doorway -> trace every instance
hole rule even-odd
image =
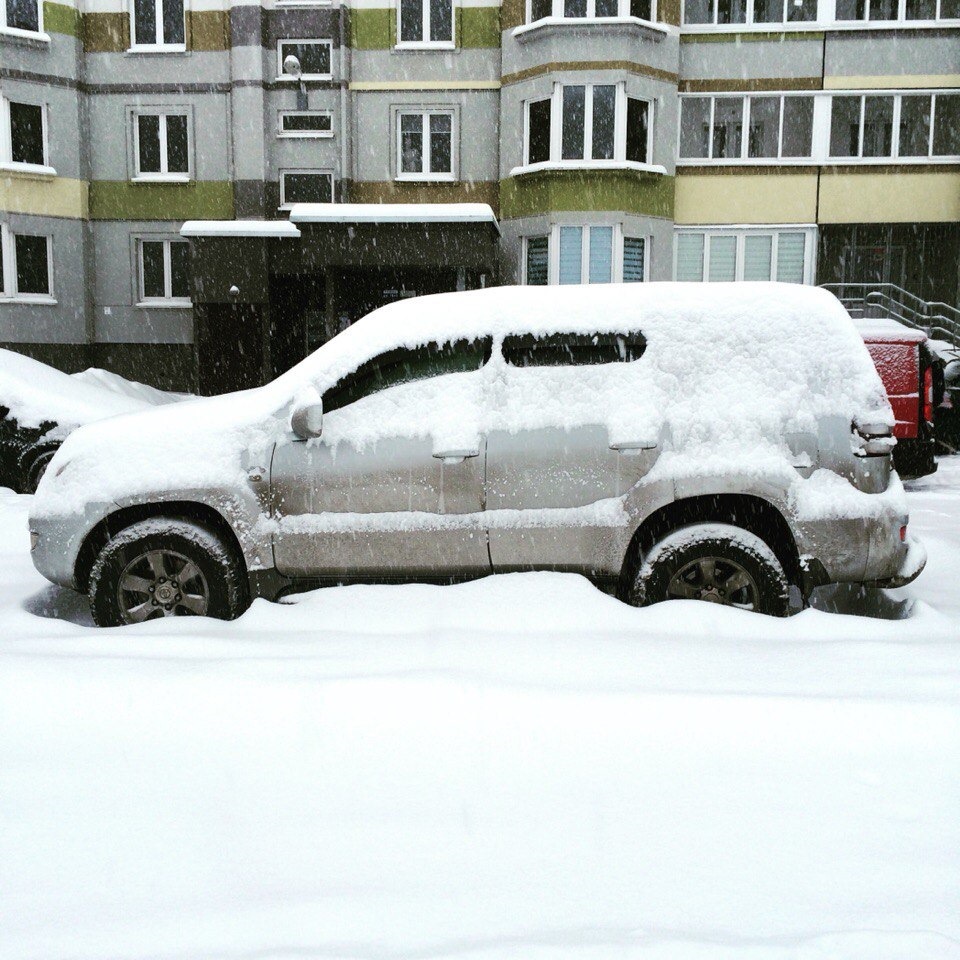
[[[199,392],[205,396],[242,390],[261,385],[263,381],[263,306],[258,304],[233,304],[213,303],[206,306],[202,320],[197,326],[197,351],[199,375]]]

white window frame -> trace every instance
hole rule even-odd
[[[704,236],[701,282],[725,282],[709,280],[710,237],[725,237],[734,236],[736,240],[735,267],[734,281],[743,281],[745,244],[747,236],[771,235],[771,280],[775,280],[779,235],[786,233],[803,233],[805,238],[804,249],[804,285],[813,285],[816,273],[817,225],[809,224],[744,224],[725,226],[684,226],[674,228],[672,279],[677,278],[677,262],[678,238],[683,234],[695,234]]]
[[[52,237],[48,234],[37,233],[30,231],[12,231],[8,224],[0,223],[0,255],[3,259],[3,280],[4,286],[0,291],[0,302],[35,304],[56,304],[52,245]],[[48,294],[20,293],[17,288],[17,277],[15,240],[17,236],[43,237],[46,243],[48,282]]]
[[[44,30],[44,19],[43,0],[35,0],[38,12],[38,29],[34,31],[8,25],[7,20],[6,2],[0,3],[0,34],[4,34],[14,37],[18,37],[46,43],[50,43],[50,37]]]
[[[277,81],[284,81],[293,83],[298,82],[297,78],[284,72],[283,65],[284,58],[283,51],[283,44],[316,45],[325,45],[329,50],[330,71],[325,74],[316,74],[302,73],[299,79],[304,80],[329,80],[333,78],[334,64],[333,42],[331,38],[311,38],[285,37],[277,40]]]
[[[448,107],[412,108],[403,107],[395,110],[395,146],[396,152],[395,177],[396,181],[409,181],[452,182],[457,180],[458,160],[458,125],[457,110]],[[421,134],[423,138],[423,164],[426,169],[432,167],[432,161],[429,131],[429,117],[434,115],[443,115],[451,117],[451,171],[435,173],[431,170],[418,173],[402,172],[402,136],[401,119],[405,116],[421,116]]]
[[[187,108],[171,106],[137,108],[131,112],[133,136],[133,160],[134,164],[132,182],[159,182],[182,183],[190,182],[194,177],[193,162],[193,137],[191,112]],[[156,116],[160,117],[159,130],[159,144],[161,167],[161,172],[142,172],[140,168],[140,151],[139,120],[140,116]],[[167,150],[167,116],[185,116],[187,137],[187,173],[164,171],[168,163]]]
[[[331,190],[331,201],[335,203],[335,195],[336,183],[334,172],[329,169],[303,168],[285,168],[279,172],[280,200],[280,210],[290,210],[296,201],[287,201],[285,195],[285,180],[286,176],[292,174],[296,175],[305,174],[329,177]]]
[[[533,0],[525,0],[525,24],[530,25],[558,21],[564,23],[576,23],[591,22],[610,23],[622,21],[648,24],[657,22],[657,0],[651,0],[651,15],[650,20],[630,16],[630,0],[617,0],[617,13],[612,16],[596,16],[596,0],[587,0],[587,13],[585,17],[567,17],[564,11],[565,7],[565,0],[551,0],[551,12],[548,17],[533,21],[532,16]]]
[[[457,5],[456,0],[451,0],[451,40],[433,40],[429,39],[431,31],[430,10],[430,0],[421,0],[421,39],[414,41],[401,41],[401,5],[400,0],[396,0],[396,18],[395,22],[396,38],[395,49],[402,50],[449,50],[456,49],[457,23]]]
[[[171,244],[180,242],[188,243],[180,237],[167,235],[140,235],[135,238],[136,257],[137,295],[136,307],[144,308],[167,307],[181,308],[193,306],[190,297],[173,297],[172,292],[172,269]],[[143,245],[145,243],[163,243],[164,297],[147,297],[144,288],[145,280],[143,258]]]
[[[162,0],[156,0],[155,6],[155,42],[146,44],[136,43],[136,0],[129,0],[128,9],[130,45],[128,49],[129,52],[166,53],[186,52],[187,28],[186,21],[189,6],[188,0],[183,0],[184,36],[184,42],[178,43],[167,43],[156,39],[163,37],[163,11]]]
[[[651,239],[650,235],[625,232],[623,223],[600,223],[587,220],[572,220],[568,222],[552,224],[549,228],[523,236],[522,246],[521,281],[525,286],[528,282],[527,269],[528,240],[546,236],[548,241],[547,286],[559,285],[560,267],[560,232],[562,228],[570,227],[582,229],[581,242],[581,283],[589,286],[589,254],[590,248],[589,235],[592,228],[612,228],[611,277],[610,283],[623,283],[624,243],[625,238],[642,240],[644,244],[644,278],[641,282],[649,282],[649,252],[651,248]]]
[[[49,136],[48,107],[45,102],[38,103],[31,100],[13,99],[0,95],[0,170],[5,172],[22,173],[35,176],[50,177],[56,176],[56,170],[49,165]],[[12,157],[12,135],[10,109],[10,102],[39,107],[41,111],[43,146],[43,164],[37,164],[14,161]]]
[[[649,162],[653,155],[656,103],[653,98],[628,94],[625,81],[605,82],[601,80],[582,83],[554,83],[551,95],[549,159],[545,162],[529,163],[530,131],[529,119],[530,105],[548,99],[543,96],[531,97],[523,102],[523,137],[521,165],[510,171],[511,176],[542,169],[581,169],[598,168],[633,169],[662,174],[666,172],[663,167]],[[597,86],[615,86],[614,155],[613,159],[562,159],[563,90],[567,86],[586,86],[584,126],[584,154],[588,152],[592,144],[593,100],[593,88]],[[627,108],[629,98],[647,103],[647,124],[646,163],[626,160]]]
[[[960,24],[960,18],[946,18],[941,16],[942,0],[936,0],[935,19],[917,20],[906,18],[906,0],[899,0],[896,18],[891,20],[847,19],[836,19],[836,0],[819,0],[816,19],[805,21],[790,21],[785,19],[771,22],[754,22],[754,0],[746,0],[745,23],[717,24],[717,0],[713,0],[713,21],[702,24],[691,24],[686,22],[686,0],[681,0],[681,33],[724,33],[767,32],[820,31],[827,25],[833,30],[885,30]],[[790,0],[784,0],[784,18],[786,15],[786,4]],[[869,0],[866,10],[869,14]]]
[[[277,133],[278,138],[289,139],[329,139],[334,137],[332,111],[328,109],[318,110],[278,110]],[[330,122],[330,130],[285,130],[283,125],[285,117],[304,116],[327,117]]]

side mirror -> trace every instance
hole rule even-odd
[[[306,440],[320,437],[322,432],[323,410],[322,400],[315,396],[311,399],[299,400],[295,403],[291,415],[290,423],[292,431],[301,439]]]

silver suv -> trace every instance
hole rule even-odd
[[[357,323],[286,374],[259,390],[183,403],[86,426],[69,437],[42,480],[30,519],[34,565],[49,580],[88,593],[97,624],[116,625],[170,616],[237,617],[254,598],[350,580],[457,580],[503,571],[546,569],[579,572],[633,605],[692,598],[783,616],[791,584],[807,595],[816,585],[845,581],[901,586],[920,573],[924,548],[909,538],[903,489],[891,467],[891,413],[867,350],[839,303],[825,291],[774,284],[646,284],[603,287],[502,288],[421,298],[384,307]]]

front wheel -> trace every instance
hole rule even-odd
[[[230,620],[240,615],[248,603],[242,563],[215,533],[203,526],[189,521],[158,517],[134,523],[109,541],[96,560],[90,576],[89,594],[94,621],[100,626],[117,626],[166,617],[203,616]]]
[[[692,525],[676,530],[657,543],[646,553],[628,585],[627,600],[637,607],[673,599],[694,599],[777,616],[786,616],[789,609],[788,583],[781,564],[767,543],[752,533],[729,524],[712,523]]]

